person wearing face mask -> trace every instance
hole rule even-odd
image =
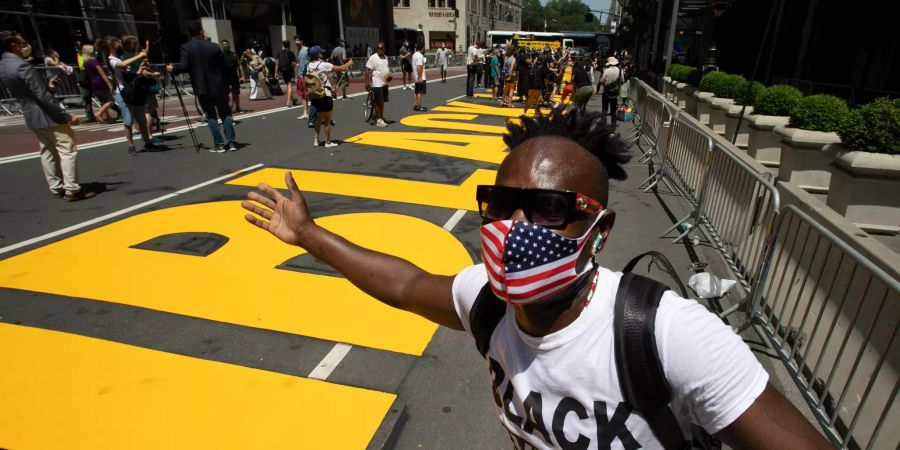
[[[616,214],[611,207],[609,179],[625,179],[624,165],[632,158],[623,142],[613,135],[600,114],[554,110],[549,116],[521,117],[520,123],[510,123],[503,140],[511,150],[498,169],[495,184],[478,186],[476,196],[483,225],[480,231],[483,263],[471,266],[452,276],[431,274],[402,259],[363,248],[319,226],[308,211],[307,204],[289,172],[285,173],[287,196],[263,183],[242,202],[247,221],[289,244],[301,246],[315,258],[331,266],[361,290],[389,306],[412,312],[446,327],[472,334],[490,375],[498,416],[516,448],[550,449],[555,448],[691,448],[685,432],[694,423],[734,448],[829,448],[828,443],[783,396],[768,383],[768,375],[739,336],[701,304],[665,290],[655,311],[655,343],[672,400],[661,407],[675,422],[668,435],[654,431],[645,416],[626,403],[619,381],[613,318],[620,281],[631,276],[602,267],[601,253],[610,238]],[[476,334],[483,308],[499,311],[498,321],[487,335]]]
[[[96,193],[84,191],[78,183],[77,154],[74,132],[70,126],[79,124],[79,119],[61,108],[53,95],[60,82],[58,77],[54,77],[47,81],[25,60],[32,55],[32,48],[20,34],[7,31],[0,31],[0,81],[18,101],[21,106],[26,126],[34,133],[39,143],[41,163],[50,191],[53,196],[71,201],[76,201],[93,197]]]

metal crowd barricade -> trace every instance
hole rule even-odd
[[[688,120],[682,112],[677,112],[670,125],[667,145],[660,147],[660,167],[643,184],[649,183],[644,190],[646,192],[653,188],[657,183],[662,182],[668,186],[669,190],[684,197],[693,207],[691,214],[677,222],[673,227],[662,234],[665,235],[693,218],[696,226],[702,190],[712,152],[713,144],[712,138],[706,133]],[[680,240],[686,233],[678,237],[674,241]],[[668,180],[672,181],[671,185]]]
[[[780,206],[780,196],[770,173],[758,171],[721,143],[716,142],[713,146],[697,208],[697,217],[715,246],[729,265],[746,292],[751,292],[754,287],[765,275],[768,265],[775,223]],[[740,305],[736,305],[721,313],[722,318],[740,309]]]
[[[45,81],[49,82],[49,80],[55,76],[59,76],[60,82],[54,93],[54,97],[59,99],[72,98],[81,98],[81,88],[78,84],[74,69],[71,74],[66,74],[62,68],[51,66],[35,66],[34,70],[41,74]]]
[[[754,287],[749,310],[754,326],[779,356],[832,443],[841,448],[896,449],[900,443],[897,431],[891,429],[900,423],[900,407],[895,402],[900,385],[898,352],[896,338],[900,316],[900,281],[885,272],[837,236],[794,205],[782,208],[776,224],[773,244],[774,250],[768,276]]]
[[[661,141],[661,134],[663,129],[671,119],[672,114],[665,104],[664,100],[653,92],[649,90],[642,104],[642,109],[643,113],[640,120],[640,134],[636,142],[643,155],[641,159],[642,162],[648,161],[654,157],[658,152]]]
[[[632,121],[633,133],[623,140],[630,145],[637,143],[641,135],[641,126],[643,111],[645,107],[646,98],[648,94],[645,85],[637,79],[632,79],[630,82],[630,102],[632,106]]]

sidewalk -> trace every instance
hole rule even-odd
[[[25,125],[21,115],[14,116],[0,116],[0,140],[3,144],[0,148],[0,158],[30,153],[39,150],[33,133]],[[76,143],[82,145],[120,138],[124,140],[124,132],[121,122],[109,123],[98,123],[83,123],[74,127]],[[234,115],[237,120],[244,114],[271,110],[285,106],[287,100],[284,95],[274,96],[270,99],[249,101],[249,83],[242,84],[241,97],[242,112]],[[159,113],[163,121],[170,127],[180,126],[185,124],[183,111],[177,97],[169,97],[159,103]],[[199,121],[200,118],[192,95],[183,95],[184,106],[189,116],[194,119],[192,125],[205,125]],[[348,95],[365,91],[364,78],[352,78],[347,90]],[[427,69],[427,79],[432,83],[439,78],[439,71],[435,69]],[[466,73],[464,68],[452,68],[447,71],[447,77]],[[84,108],[79,107],[68,110],[85,121]],[[394,78],[393,86],[399,86],[402,78],[398,72]]]

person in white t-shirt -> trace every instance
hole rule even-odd
[[[446,70],[448,66],[450,50],[446,48],[446,44],[442,43],[436,54],[437,60],[437,64],[440,70],[441,82],[446,84]]]
[[[387,57],[385,53],[386,47],[383,42],[376,43],[376,53],[369,57],[366,64],[366,79],[367,89],[372,89],[374,94],[376,125],[380,127],[386,127],[388,126],[384,119],[384,103],[388,101],[389,88],[389,84],[392,78]]]
[[[413,109],[416,111],[425,111],[428,109],[421,106],[422,98],[427,92],[425,64],[426,61],[423,53],[424,49],[424,43],[419,41],[416,45],[416,50],[412,57],[412,65],[413,69],[412,76],[412,80],[414,84],[414,105]]]
[[[352,59],[347,59],[344,64],[337,66],[323,60],[322,56],[323,50],[318,46],[314,46],[309,51],[310,62],[307,68],[308,72],[315,72],[323,82],[325,89],[325,96],[318,99],[311,100],[311,104],[316,110],[316,116],[314,146],[319,146],[319,137],[321,129],[324,128],[326,137],[324,145],[327,149],[339,145],[331,141],[333,98],[335,95],[330,79],[331,72],[342,72],[348,69],[352,64]]]
[[[556,110],[544,117],[522,117],[520,125],[511,124],[503,140],[511,150],[499,168],[494,185],[478,186],[476,197],[483,221],[481,231],[483,264],[467,267],[455,276],[430,274],[402,259],[360,247],[315,223],[290,172],[285,173],[288,196],[266,185],[248,195],[246,220],[286,243],[304,248],[314,257],[336,269],[358,288],[385,304],[420,315],[446,327],[472,333],[468,315],[481,289],[496,296],[483,301],[504,301],[503,314],[489,338],[485,356],[500,420],[518,449],[664,448],[643,416],[626,402],[619,386],[613,331],[613,307],[621,273],[612,272],[596,263],[609,236],[617,213],[609,208],[609,179],[625,179],[624,165],[632,158],[623,142],[613,135],[599,113]],[[656,349],[672,398],[670,407],[685,441],[688,424],[696,424],[734,448],[789,449],[830,448],[827,441],[768,381],[768,375],[739,336],[703,306],[669,291],[663,295],[654,320]]]
[[[474,95],[474,91],[476,72],[476,67],[479,62],[480,55],[479,44],[476,42],[469,46],[466,53],[467,79],[466,96],[470,97]]]

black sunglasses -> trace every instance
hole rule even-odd
[[[529,222],[551,228],[563,228],[567,223],[585,218],[597,213],[604,209],[600,203],[592,198],[577,192],[557,190],[515,188],[492,185],[478,185],[476,193],[480,216],[487,221],[507,220],[517,211],[521,209]]]

